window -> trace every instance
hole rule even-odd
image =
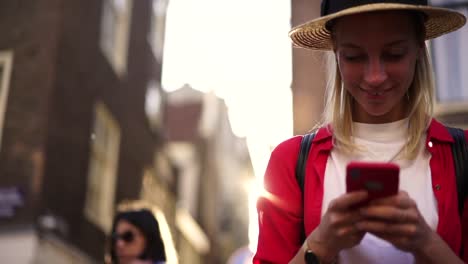
[[[154,55],[159,62],[162,62],[163,53],[164,45],[165,27],[166,15],[168,0],[153,0],[151,26],[148,38],[153,50]]]
[[[97,103],[95,110],[95,117],[92,134],[91,133],[90,159],[85,206],[84,213],[87,218],[106,232],[110,232],[111,228],[114,211],[114,200],[116,184],[116,176],[120,137],[120,131],[116,122],[103,103]]]
[[[10,78],[11,72],[12,71],[13,53],[10,51],[0,51],[0,142],[1,142],[3,127],[5,113],[8,95]]]
[[[126,72],[129,37],[129,32],[130,28],[132,0],[103,0],[103,6],[101,26],[100,46],[104,54],[116,72],[119,76]]]
[[[465,26],[456,31],[435,39],[432,42],[432,52],[434,67],[436,74],[436,82],[437,88],[436,93],[438,103],[444,105],[461,103],[465,108],[468,101],[468,59],[468,51],[465,47],[468,42],[468,27]],[[431,4],[442,7],[450,8],[462,13],[468,17],[468,0],[432,0]]]
[[[155,81],[153,80],[148,83],[145,99],[145,112],[150,126],[153,130],[157,130],[160,126],[162,122],[162,94],[160,85]]]

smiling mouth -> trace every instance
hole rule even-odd
[[[360,90],[364,92],[370,94],[368,95],[376,96],[380,96],[387,92],[389,90],[373,91],[367,90],[360,88]]]

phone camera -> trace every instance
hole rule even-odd
[[[353,180],[358,180],[360,177],[360,170],[356,168],[352,169],[351,168],[350,175]]]

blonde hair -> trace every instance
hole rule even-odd
[[[408,139],[402,153],[405,158],[412,159],[416,157],[421,137],[425,132],[433,115],[434,95],[434,85],[433,74],[427,47],[424,47],[421,56],[416,62],[414,79],[407,92],[409,107],[408,117],[409,121],[408,132]],[[353,133],[352,118],[352,105],[354,102],[353,97],[344,89],[339,70],[334,54],[328,60],[330,72],[327,88],[324,117],[324,123],[331,124],[333,129],[334,141],[334,146],[348,153],[351,153],[361,148],[353,142],[352,137]]]

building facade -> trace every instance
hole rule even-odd
[[[292,48],[292,82],[291,86],[293,99],[293,131],[294,135],[299,134],[303,134],[312,129],[321,120],[324,104],[324,97],[327,73],[325,66],[326,58],[326,53],[297,48]],[[320,15],[320,1],[291,0],[291,26],[293,27],[301,24]]]
[[[160,208],[170,226],[175,226],[176,174],[173,165],[164,152],[163,113],[165,96],[160,86],[165,14],[167,0],[119,0],[81,1],[40,0],[24,2],[7,0],[0,3],[0,27],[3,33],[0,39],[0,157],[0,259],[6,263],[102,263],[116,205],[124,199],[147,199]],[[145,190],[149,185],[160,195],[154,198]]]
[[[187,86],[168,94],[167,124],[166,128],[169,142],[167,146],[169,155],[174,161],[179,169],[179,183],[178,188],[180,208],[177,213],[177,219],[186,219],[184,223],[189,223],[193,227],[189,229],[180,220],[177,227],[180,231],[180,237],[178,247],[181,263],[226,263],[230,255],[238,248],[248,243],[248,208],[246,182],[253,178],[253,171],[245,139],[235,136],[232,131],[224,101],[210,93],[203,93]],[[198,254],[203,254],[204,258],[195,258]],[[192,241],[197,242],[190,245],[186,241]]]
[[[468,51],[464,48],[468,40],[468,27],[466,24],[463,28],[436,39],[430,42],[430,49],[434,68],[436,75],[436,101],[435,114],[440,120],[449,125],[468,129],[468,63],[465,58],[468,58]],[[430,0],[429,2],[435,6],[450,8],[462,13],[468,17],[468,0],[462,0],[458,1],[452,0]]]

